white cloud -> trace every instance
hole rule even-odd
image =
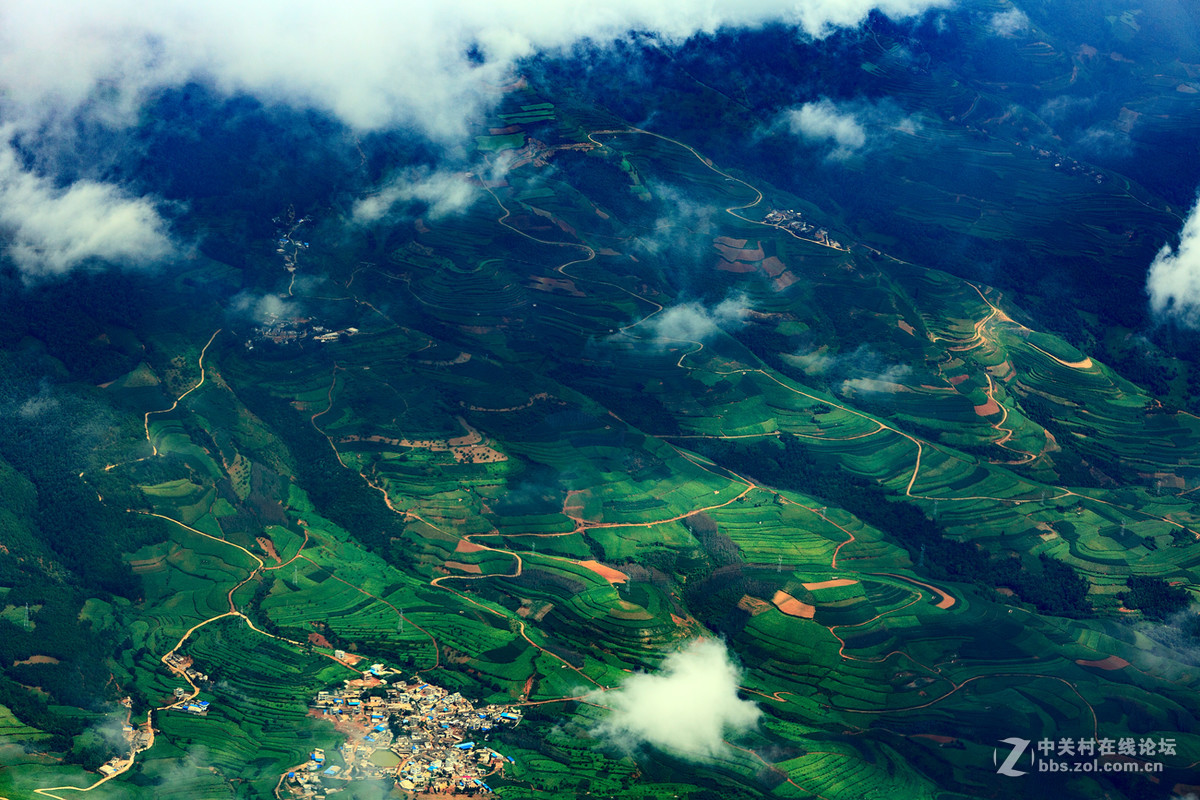
[[[824,376],[831,386],[836,386],[839,394],[890,392],[895,392],[912,373],[910,365],[890,364],[869,346],[864,344],[847,353],[835,353],[823,348],[794,354],[788,358],[803,369],[807,374]]]
[[[822,375],[838,367],[841,363],[838,356],[832,355],[827,351],[815,349],[809,352],[795,354],[792,358],[807,374],[816,375]]]
[[[7,240],[7,253],[26,275],[44,275],[61,273],[88,261],[97,260],[116,265],[144,265],[166,257],[173,251],[166,224],[150,199],[130,196],[119,187],[89,180],[81,180],[65,188],[58,187],[49,179],[24,168],[4,132],[0,131],[0,236]]]
[[[1149,269],[1146,287],[1152,310],[1157,314],[1172,317],[1193,328],[1200,327],[1200,203],[1190,213],[1182,229],[1178,248],[1173,249],[1167,244],[1159,251]]]
[[[43,380],[38,394],[23,401],[17,409],[17,414],[26,419],[33,419],[41,416],[46,413],[56,411],[59,406],[59,402],[50,392],[48,384]]]
[[[688,192],[667,183],[653,182],[646,187],[653,193],[663,211],[646,232],[639,235],[634,242],[639,249],[649,255],[657,255],[676,263],[691,263],[700,261],[710,250],[714,219],[723,215],[719,207],[710,202],[694,199]]]
[[[270,325],[280,320],[297,316],[301,310],[299,304],[292,300],[287,300],[275,294],[260,294],[247,290],[233,297],[230,303],[230,308],[235,312],[246,316],[263,325]]]
[[[467,119],[477,112],[516,60],[536,52],[564,49],[584,40],[610,42],[638,29],[673,41],[725,27],[752,27],[771,22],[794,24],[813,37],[860,23],[873,8],[893,17],[912,16],[950,0],[712,0],[702,4],[684,0],[538,1],[506,4],[487,0],[444,0],[434,3],[390,3],[379,0],[346,0],[336,3],[313,0],[209,0],[203,3],[146,3],[135,0],[50,0],[40,3],[0,0],[0,89],[9,113],[71,111],[89,102],[94,112],[130,119],[148,92],[194,80],[207,80],[226,92],[247,92],[262,99],[328,111],[358,130],[413,126],[438,139],[462,137]]]
[[[1030,29],[1030,20],[1024,12],[1014,7],[1002,12],[997,12],[990,17],[988,25],[993,34],[1000,36],[1014,36]]]
[[[1038,111],[1038,115],[1049,121],[1054,122],[1064,119],[1069,119],[1074,116],[1081,116],[1096,106],[1097,96],[1084,96],[1060,95],[1044,102]]]
[[[741,294],[728,297],[711,308],[696,302],[689,302],[667,308],[647,320],[644,324],[653,338],[661,340],[673,340],[703,342],[725,327],[740,327],[750,309],[746,298]]]
[[[491,0],[443,0],[423,3],[376,0],[221,0],[151,3],[134,0],[0,0],[0,124],[23,135],[22,143],[55,140],[41,133],[55,130],[69,140],[74,120],[116,129],[138,124],[138,112],[158,91],[200,81],[226,94],[247,93],[263,101],[329,113],[356,130],[414,129],[441,143],[462,143],[472,122],[498,98],[519,59],[538,52],[560,52],[584,41],[606,43],[640,30],[674,42],[722,28],[746,28],[771,23],[793,24],[814,38],[861,22],[873,8],[895,18],[915,15],[951,0],[663,0],[495,2]],[[58,273],[93,258],[122,264],[150,261],[171,251],[165,227],[152,202],[90,179],[64,189],[24,169],[10,153],[0,153],[1,207],[11,255],[27,273]],[[364,219],[387,214],[388,200],[425,199],[445,213],[469,202],[464,188],[436,181],[436,174],[417,186],[391,186],[359,209]]]
[[[844,160],[879,145],[889,133],[897,131],[911,136],[921,128],[919,120],[906,115],[900,107],[890,101],[875,103],[858,100],[836,103],[826,97],[784,111],[772,126],[775,131],[782,128],[811,144],[829,146],[828,158],[832,160]]]
[[[873,375],[854,378],[843,381],[839,390],[840,394],[894,392],[903,387],[901,382],[911,374],[911,367],[904,365],[889,365],[881,371]]]
[[[594,729],[597,734],[623,749],[631,750],[641,745],[648,745],[694,758],[712,757],[725,751],[725,737],[754,729],[761,713],[754,703],[738,698],[741,670],[731,662],[724,643],[710,639],[696,639],[682,652],[668,655],[656,673],[640,673],[630,676],[619,689],[593,695],[592,700],[609,706],[610,714]]]
[[[865,145],[867,140],[866,130],[853,113],[843,112],[829,99],[823,98],[785,112],[788,126],[791,132],[811,142],[830,142],[835,146],[829,157],[838,160],[848,158]]]
[[[1131,156],[1133,152],[1133,141],[1128,132],[1119,129],[1107,123],[1098,123],[1083,130],[1078,136],[1074,144],[1090,156],[1102,158],[1125,157]]]
[[[477,185],[473,184],[466,174],[437,170],[409,170],[394,176],[376,193],[357,201],[352,208],[352,219],[359,224],[374,223],[386,216],[398,205],[414,202],[420,202],[428,206],[428,216],[435,219],[464,211],[478,199],[481,193]]]

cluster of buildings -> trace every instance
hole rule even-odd
[[[299,240],[296,235],[299,228],[312,219],[308,215],[296,221],[294,209],[289,208],[287,223],[283,223],[280,217],[275,217],[272,221],[281,227],[277,230],[277,245],[276,252],[282,255],[285,268],[292,276],[292,285],[294,285],[298,256],[301,250],[307,250],[310,246],[309,242]],[[287,293],[291,294],[291,284]]]
[[[201,716],[205,716],[208,712],[210,705],[210,701],[202,701],[194,700],[191,693],[181,687],[174,688],[174,697],[176,701],[173,705],[169,706],[169,708],[191,714]]]
[[[399,674],[378,663],[362,673],[362,679],[346,680],[341,688],[318,693],[312,704],[311,714],[331,719],[348,740],[340,749],[340,764],[330,765],[321,749],[311,752],[309,761],[286,774],[284,784],[293,796],[317,799],[339,782],[360,779],[393,779],[401,791],[468,796],[492,793],[487,780],[513,760],[482,743],[494,730],[521,723],[521,714],[507,705],[477,707],[461,695],[427,683],[407,683],[387,678]]]
[[[832,248],[845,250],[846,248],[839,242],[830,238],[827,230],[816,226],[803,220],[801,212],[791,209],[779,210],[774,208],[764,217],[764,222],[775,227],[788,231],[799,238],[804,238]]]
[[[99,773],[107,777],[111,777],[125,772],[132,766],[134,757],[138,753],[149,749],[153,743],[153,735],[148,724],[140,728],[135,728],[131,725],[132,697],[126,696],[119,702],[127,711],[126,721],[122,728],[122,735],[124,740],[129,746],[129,754],[125,756],[117,756],[112,758],[98,768]]]
[[[103,776],[110,777],[125,772],[131,764],[131,758],[127,757],[117,757],[110,760],[99,767],[98,770]]]
[[[165,657],[165,662],[173,672],[186,676],[195,686],[201,684],[212,684],[210,676],[194,668],[192,658],[188,656],[181,656],[176,652],[172,652]],[[167,708],[198,716],[205,716],[208,712],[210,705],[208,701],[195,700],[196,691],[189,691],[182,687],[176,687],[172,693],[176,702]]]
[[[1038,159],[1045,160],[1052,159],[1054,168],[1059,171],[1093,180],[1098,184],[1104,183],[1106,179],[1105,174],[1099,170],[1066,156],[1043,149],[1031,144],[1025,145],[1017,141],[1015,146],[1028,148]]]
[[[252,336],[245,344],[246,350],[252,350],[256,342],[269,341],[281,345],[310,340],[323,343],[335,341],[344,336],[354,336],[360,332],[355,326],[337,330],[331,330],[321,325],[314,325],[311,318],[295,317],[284,319],[275,319],[264,325],[254,328]]]
[[[310,243],[306,242],[294,241],[286,236],[277,240],[278,245],[276,252],[279,253],[285,253],[285,247],[290,244],[299,249],[306,249],[310,247]]]
[[[212,683],[209,675],[201,672],[193,667],[193,659],[189,656],[182,656],[177,652],[172,652],[165,657],[165,662],[172,670],[183,674],[194,682],[207,683]]]
[[[279,226],[276,252],[285,255],[285,265],[290,272],[295,272],[295,261],[296,253],[300,250],[309,248],[310,242],[300,241],[296,238],[297,231],[305,224],[312,221],[311,216],[306,216],[296,220],[293,209],[289,209],[287,221],[278,216],[272,219],[273,223]],[[291,253],[286,253],[289,245],[293,248]]]
[[[206,716],[210,707],[209,701],[189,701],[185,699],[186,695],[185,690],[176,688],[176,697],[180,702],[171,707],[174,709],[197,716]]]
[[[531,163],[536,167],[546,167],[555,153],[570,150],[587,152],[597,147],[597,143],[591,142],[560,144],[551,146],[531,136],[527,136],[525,145],[519,149],[513,152],[509,170]]]

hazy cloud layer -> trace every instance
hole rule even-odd
[[[746,298],[741,294],[731,296],[710,307],[697,302],[684,303],[667,308],[649,319],[643,326],[653,339],[704,342],[725,327],[740,327],[750,309]]]
[[[810,142],[823,143],[829,141],[834,147],[829,156],[836,160],[845,159],[864,146],[867,139],[866,132],[853,113],[845,113],[838,110],[834,103],[827,99],[807,103],[786,113],[789,130]]]
[[[1064,94],[1052,98],[1044,102],[1038,110],[1038,115],[1047,121],[1053,123],[1068,122],[1078,119],[1086,118],[1095,106],[1097,101],[1096,96],[1077,96]]]
[[[681,652],[667,656],[657,672],[632,674],[619,689],[593,696],[593,701],[610,706],[610,714],[595,728],[595,733],[621,749],[630,750],[646,744],[694,758],[707,758],[726,750],[725,738],[755,728],[761,712],[754,703],[739,698],[737,694],[742,672],[731,661],[724,643],[711,639],[697,639]]]
[[[1134,145],[1130,134],[1138,127],[1138,118],[1134,115],[1103,119],[1112,111],[1104,108],[1103,97],[1098,94],[1080,96],[1065,94],[1046,100],[1038,109],[1038,117],[1053,127],[1054,135],[1064,142],[1070,144],[1074,155],[1099,159],[1128,158],[1134,154]],[[1046,143],[1050,150],[1059,149],[1058,144]]]
[[[48,356],[27,354],[17,362],[19,369],[0,370],[0,413],[15,432],[13,440],[28,448],[53,449],[65,464],[78,471],[92,468],[119,445],[112,432],[121,424],[117,414],[105,402],[57,382],[64,377],[64,367]]]
[[[57,132],[67,141],[77,121],[109,130],[136,125],[141,106],[161,90],[199,80],[226,94],[248,93],[264,101],[327,112],[356,130],[414,129],[441,143],[462,143],[470,122],[499,97],[516,61],[537,52],[560,52],[584,41],[606,43],[640,30],[674,42],[723,28],[754,27],[769,23],[794,24],[812,37],[860,23],[873,8],[895,17],[911,16],[950,0],[717,0],[698,5],[687,0],[633,0],[503,3],[486,0],[445,0],[435,3],[386,3],[379,0],[347,0],[341,4],[311,0],[210,0],[204,3],[146,3],[129,0],[48,0],[42,3],[0,0],[0,123],[45,148]],[[14,260],[28,274],[60,273],[92,258],[121,264],[151,261],[170,252],[167,228],[152,202],[99,182],[82,181],[64,189],[24,169],[10,152],[0,154],[0,222]],[[466,188],[435,173],[417,181],[404,176],[355,208],[363,220],[379,219],[395,204],[413,199],[430,203],[434,214],[451,212],[471,202]]]
[[[901,388],[903,381],[910,376],[911,370],[910,366],[893,364],[885,367],[879,372],[842,381],[838,389],[840,394],[856,394],[886,392],[893,392]]]
[[[832,353],[820,350],[797,353],[789,358],[809,374],[823,376],[839,394],[893,392],[912,374],[912,368],[906,365],[890,363],[866,344],[846,353]]]
[[[59,408],[58,401],[48,391],[44,385],[42,391],[36,396],[28,399],[21,403],[17,409],[17,413],[24,419],[32,420],[54,412]]]
[[[376,193],[357,201],[352,208],[352,218],[358,224],[368,224],[376,222],[388,215],[398,206],[418,202],[428,206],[428,216],[435,219],[466,210],[480,197],[481,190],[463,173],[426,169],[406,172],[394,176]]]
[[[1178,247],[1173,249],[1167,244],[1159,251],[1149,269],[1146,286],[1152,310],[1157,314],[1174,318],[1192,328],[1200,327],[1200,203],[1190,213],[1183,226]]]
[[[724,214],[719,206],[695,197],[681,188],[664,183],[654,182],[648,186],[661,210],[648,231],[640,234],[633,242],[640,251],[652,256],[661,256],[674,262],[685,264],[698,262],[711,251],[714,228],[714,220]]]
[[[341,4],[308,0],[213,0],[200,4],[53,0],[39,4],[6,0],[0,4],[0,82],[9,112],[72,111],[92,101],[93,111],[127,119],[149,92],[197,78],[228,92],[244,91],[264,99],[323,110],[362,130],[412,125],[439,139],[463,135],[466,121],[519,57],[565,48],[583,40],[612,41],[638,29],[673,41],[724,27],[751,27],[774,21],[797,25],[810,36],[823,36],[835,28],[859,24],[874,7],[895,18],[913,15],[949,0],[714,0],[700,5],[689,0],[495,3],[488,0],[446,0],[436,3],[386,3],[375,0],[347,0]]]
[[[230,303],[230,310],[236,314],[246,317],[261,325],[270,325],[280,320],[297,316],[301,311],[301,306],[297,301],[283,298],[274,294],[261,294],[247,290],[233,297]]]
[[[87,261],[96,260],[118,265],[143,265],[165,257],[173,251],[166,224],[150,200],[131,196],[118,187],[88,180],[79,181],[65,188],[57,187],[52,180],[25,169],[7,139],[0,136],[0,236],[7,240],[7,253],[27,275],[44,275],[61,273]]]
[[[1128,157],[1134,153],[1133,141],[1128,132],[1120,129],[1108,122],[1103,122],[1092,125],[1080,132],[1074,144],[1086,155],[1099,158]]]
[[[832,160],[845,160],[868,149],[889,131],[915,132],[919,127],[916,120],[906,115],[893,103],[871,103],[855,101],[836,103],[826,97],[784,111],[774,126],[775,130],[783,129],[810,144],[829,147],[827,157]]]
[[[1005,11],[994,13],[989,20],[989,27],[992,33],[1001,36],[1014,36],[1030,29],[1030,20],[1024,12],[1014,7]]]

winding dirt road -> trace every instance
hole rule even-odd
[[[196,385],[179,395],[169,408],[157,411],[152,411],[144,413],[144,424],[146,439],[152,446],[152,456],[159,455],[157,448],[152,439],[149,429],[149,417],[156,414],[172,413],[187,396],[201,387],[205,381],[204,359],[208,348],[222,329],[216,329],[202,349],[198,361],[200,378]]]

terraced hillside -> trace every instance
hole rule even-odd
[[[1028,797],[1027,785],[996,778],[996,746],[1007,737],[1173,740],[1161,772],[1043,776],[1043,796],[1142,798],[1182,795],[1197,784],[1200,678],[1185,609],[1200,580],[1200,420],[1100,356],[1100,342],[1057,332],[1015,292],[914,257],[915,246],[844,209],[803,196],[788,176],[728,165],[693,141],[632,124],[564,89],[549,67],[543,81],[515,81],[476,138],[472,172],[453,176],[472,201],[446,214],[417,204],[365,224],[346,197],[313,207],[313,247],[280,259],[278,230],[259,220],[235,266],[198,256],[179,270],[115,285],[147,309],[65,334],[29,325],[0,355],[0,373],[31,396],[0,443],[1,524],[0,656],[0,798],[284,797],[283,777],[317,747],[334,752],[346,735],[306,707],[318,690],[356,676],[339,650],[386,662],[474,701],[522,707],[525,722],[499,736],[515,762],[493,781],[499,797],[908,798]],[[1021,240],[1042,257],[1105,259],[1177,221],[1167,201],[1113,170],[1067,175],[1039,150],[949,124],[968,119],[1013,130],[996,96],[910,71],[885,34],[860,69],[911,97],[927,91],[929,118],[891,145],[907,176],[897,217],[989,241]],[[624,750],[599,733],[616,689],[698,637],[721,637],[741,667],[739,692],[763,711],[760,723],[697,763],[666,747]],[[1065,79],[1075,61],[1059,47],[1022,47],[1040,83]],[[153,737],[116,776],[101,781],[94,768],[126,746],[103,732]],[[61,428],[42,426],[44,374],[63,385]],[[986,171],[987,198],[950,191],[964,165]],[[235,228],[239,210],[204,210],[212,231]],[[80,632],[54,648],[40,634],[67,619]],[[182,694],[211,703],[204,716],[169,708]],[[68,335],[89,357],[67,364],[55,336]],[[1049,219],[1065,203],[1075,209],[1071,226]],[[353,796],[380,788],[330,782]],[[45,543],[32,530],[72,531]],[[189,677],[179,657],[212,678]]]

